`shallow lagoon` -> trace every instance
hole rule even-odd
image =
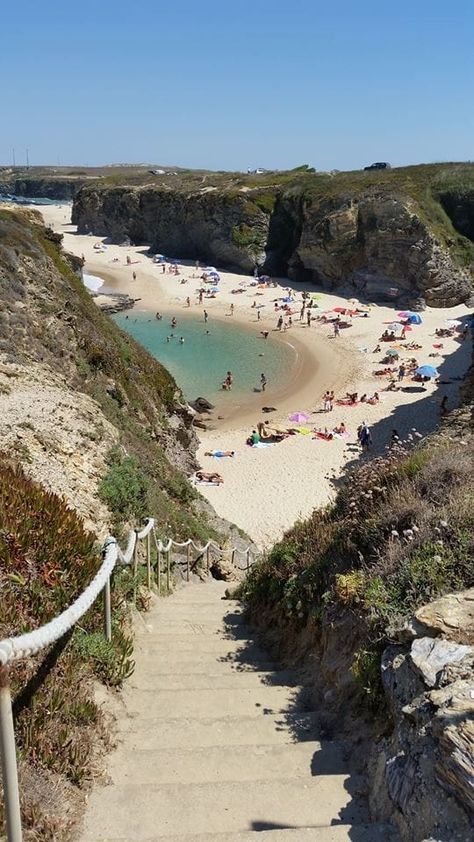
[[[268,381],[267,389],[271,391],[285,386],[291,378],[297,356],[294,347],[282,338],[277,340],[270,335],[265,341],[259,332],[241,326],[236,323],[210,319],[206,325],[202,316],[177,315],[178,325],[174,330],[170,326],[170,316],[164,315],[161,321],[156,320],[151,313],[119,313],[113,317],[116,323],[130,334],[170,371],[188,400],[203,396],[212,400],[234,402],[236,398],[240,400],[260,390],[260,374],[264,373]],[[222,391],[221,385],[229,369],[235,377],[231,394]],[[184,337],[184,344],[179,343],[180,337]],[[172,335],[171,339],[167,343],[167,337]]]

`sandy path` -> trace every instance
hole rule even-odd
[[[213,504],[217,512],[246,530],[261,546],[269,546],[299,517],[306,517],[314,508],[326,503],[334,493],[333,479],[339,476],[343,465],[357,455],[356,430],[361,421],[368,421],[373,429],[374,448],[383,448],[388,442],[392,427],[405,436],[413,427],[423,433],[431,431],[439,420],[439,399],[446,394],[451,408],[457,399],[458,380],[467,369],[470,359],[470,342],[461,343],[453,338],[436,340],[435,327],[445,326],[445,319],[465,317],[470,311],[463,305],[448,309],[428,309],[422,314],[423,324],[414,328],[408,336],[424,347],[419,352],[401,352],[401,360],[415,355],[420,364],[430,363],[441,367],[443,385],[428,384],[425,390],[386,392],[387,380],[373,375],[383,355],[371,353],[388,322],[397,320],[398,307],[372,306],[369,318],[354,318],[351,328],[334,339],[331,328],[315,321],[308,329],[295,314],[293,327],[283,335],[298,350],[298,363],[284,388],[277,390],[270,386],[264,396],[254,395],[238,415],[216,422],[217,430],[200,433],[201,444],[198,455],[204,470],[218,470],[226,480],[221,487],[200,486],[200,490]],[[189,279],[185,286],[169,274],[162,275],[161,270],[145,253],[145,247],[108,246],[105,252],[97,252],[93,246],[102,238],[74,234],[75,228],[68,224],[70,207],[48,206],[41,209],[46,222],[63,234],[65,248],[86,258],[85,271],[105,278],[107,287],[142,299],[137,308],[179,313],[188,294],[192,299],[191,313],[198,311],[194,290],[198,284],[191,266],[180,266],[181,276]],[[255,288],[247,288],[243,294],[233,295],[231,290],[250,277],[222,271],[219,298],[203,301],[210,317],[240,322],[257,330],[275,330],[276,318],[272,301],[282,293],[280,289],[269,288],[256,297]],[[275,405],[278,411],[268,416],[277,426],[288,426],[288,412],[302,410],[312,413],[308,424],[330,428],[344,421],[350,434],[348,441],[337,440],[326,442],[303,435],[294,436],[275,446],[254,450],[244,445],[248,433],[262,417],[261,405]],[[370,395],[377,389],[381,394],[381,401],[377,406],[335,407],[331,414],[320,413],[322,393],[327,389],[334,389],[337,397],[347,390]],[[342,296],[320,291],[319,312],[348,304]],[[235,459],[217,459],[205,456],[204,452],[215,449],[237,450]],[[251,305],[254,301],[265,305],[259,322]],[[432,346],[442,341],[443,348],[436,352]],[[135,263],[126,266],[127,253]],[[231,301],[234,305],[234,316],[229,316]],[[407,379],[405,387],[417,386]]]

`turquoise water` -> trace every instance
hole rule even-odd
[[[218,397],[225,401],[252,395],[260,386],[260,376],[263,372],[267,379],[267,391],[284,386],[290,379],[296,358],[296,353],[292,346],[283,341],[277,341],[270,335],[265,341],[258,332],[221,321],[211,320],[205,325],[203,318],[190,317],[177,315],[178,326],[173,330],[170,324],[170,316],[164,316],[162,321],[157,320],[148,313],[117,313],[113,318],[120,327],[129,333],[169,370],[189,401],[201,395],[215,401]],[[221,385],[229,369],[233,372],[234,380],[232,392],[223,392]],[[166,337],[172,334],[174,338],[167,342]],[[179,343],[180,336],[184,338],[184,344]]]

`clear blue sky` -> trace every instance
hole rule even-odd
[[[379,159],[398,164],[429,161],[474,159],[474,0],[239,0],[128,0],[38,1],[4,2],[1,13],[0,163],[11,163],[14,146],[17,163],[24,163],[27,145],[32,164],[100,164],[116,162],[150,162],[216,169],[283,168],[309,163],[319,169],[351,169]]]

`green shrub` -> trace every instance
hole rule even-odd
[[[99,485],[98,493],[102,500],[108,506],[114,517],[116,523],[140,520],[148,515],[147,506],[149,487],[149,479],[135,458],[127,456],[123,456],[119,448],[113,448],[108,456],[109,469]]]

